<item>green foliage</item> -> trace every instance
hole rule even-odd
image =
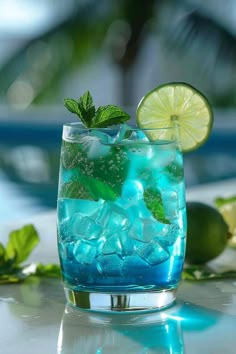
[[[20,229],[10,232],[8,240],[6,247],[0,243],[0,284],[15,283],[23,281],[26,278],[31,275],[49,276],[50,277],[60,276],[60,270],[59,265],[54,265],[50,264],[46,265],[36,264],[26,265],[21,263],[27,260],[27,259],[33,250],[39,243],[39,236],[36,229],[32,224],[29,224],[24,226]]]
[[[217,272],[213,271],[205,266],[197,265],[192,265],[190,266],[186,266],[183,271],[182,275],[182,279],[185,280],[193,280],[191,281],[200,280],[213,280],[218,279],[235,278],[236,276],[236,272],[235,270],[231,270],[223,272]]]
[[[10,260],[14,259],[14,265],[16,266],[26,260],[32,251],[39,242],[39,237],[37,232],[33,225],[30,224],[23,227],[21,229],[12,231],[9,235],[9,240],[6,247],[5,254],[5,259]]]

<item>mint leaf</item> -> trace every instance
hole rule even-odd
[[[68,98],[64,99],[64,106],[71,112],[77,115],[81,120],[83,124],[86,128],[102,128],[107,127],[113,125],[121,124],[127,121],[131,117],[127,113],[117,106],[113,105],[101,106],[96,110],[91,93],[87,90],[77,101],[73,99]]]
[[[18,273],[16,275],[14,274],[0,274],[0,285],[2,285],[12,283],[17,283],[22,281],[24,279],[20,277]]]
[[[8,274],[12,274],[17,268],[17,265],[16,267],[15,261],[16,257],[13,257],[15,258],[4,260],[6,259],[3,259],[0,265],[0,275]]]
[[[94,107],[93,100],[93,99],[89,91],[87,91],[79,98],[78,103],[79,107],[80,107],[85,111],[87,111],[93,107]]]
[[[14,262],[16,266],[26,260],[34,248],[39,242],[39,237],[37,232],[33,225],[29,224],[30,225],[25,225],[25,226],[18,230],[12,231],[9,235],[9,240],[6,247],[6,251],[5,256],[6,260],[9,259],[14,259]]]
[[[5,262],[5,250],[4,246],[0,243],[0,268],[2,267]]]
[[[71,182],[63,184],[60,190],[59,195],[60,198],[67,198],[78,199],[93,200],[97,201],[101,198],[106,200],[113,201],[117,198],[116,192],[107,184],[95,178],[91,177],[85,177],[81,176],[80,181],[76,182]]]
[[[64,198],[68,197],[69,198],[95,200],[101,198],[109,200],[113,200],[121,195],[122,186],[127,175],[129,167],[129,161],[121,147],[116,145],[112,145],[106,155],[102,156],[102,158],[91,159],[88,149],[82,150],[81,145],[69,142],[63,141],[62,150],[61,163],[63,167],[61,171],[61,181],[65,182],[65,187],[62,186],[59,191],[59,197]],[[113,161],[112,165],[115,168],[109,168],[111,160]],[[78,184],[69,184],[74,182],[78,182]]]
[[[61,275],[60,266],[56,264],[48,264],[44,265],[40,263],[36,265],[36,271],[34,275],[41,276],[43,276],[55,278],[61,277]]]
[[[99,107],[94,118],[92,122],[92,127],[95,128],[102,128],[113,125],[121,124],[129,120],[130,116],[120,108],[118,106],[110,105],[106,105],[108,106],[103,106]]]
[[[79,182],[70,182],[68,183],[64,183],[61,187],[59,193],[59,197],[62,198],[85,199],[88,200],[93,200],[93,199],[86,186],[86,185],[87,184],[83,185]]]
[[[99,200],[100,198],[105,200],[108,201],[114,201],[117,197],[116,191],[107,183],[92,177],[87,176],[87,177],[84,178],[84,183],[86,183],[87,187],[90,192],[90,195],[93,196],[93,200]]]
[[[75,114],[80,118],[82,122],[85,126],[86,127],[88,127],[87,123],[85,118],[86,112],[85,113],[83,107],[80,107],[78,102],[76,100],[67,98],[65,99],[64,100],[64,106],[71,112]]]
[[[76,100],[67,98],[65,99],[64,100],[64,105],[69,111],[78,115],[79,116],[81,116],[81,113],[78,102]]]
[[[95,115],[95,106],[94,106],[92,97],[89,91],[86,91],[77,101],[73,99],[68,98],[64,99],[64,106],[71,112],[77,115],[81,120],[85,127],[89,128],[91,125],[92,120]]]
[[[185,266],[183,271],[182,274],[182,279],[185,280],[190,280],[192,281],[197,280],[195,281],[206,280],[222,279],[231,278],[235,278],[236,276],[236,270],[231,270],[223,272],[216,272],[203,265],[204,266],[198,266],[192,265],[194,266]]]
[[[171,222],[165,217],[165,215],[164,207],[161,195],[161,193],[155,189],[149,188],[145,190],[144,191],[144,201],[147,207],[150,211],[155,219],[163,223],[168,224]]]
[[[78,103],[78,105],[81,112],[81,119],[85,126],[87,127],[91,127],[93,116],[94,118],[96,110],[93,103],[93,99],[89,91],[87,91],[79,98]]]
[[[29,224],[22,227],[21,229],[12,231],[9,235],[9,239],[6,248],[0,243],[0,285],[3,284],[16,283],[21,282],[27,278],[31,276],[58,277],[60,277],[60,266],[57,264],[31,264],[21,265],[21,262],[25,261],[33,249],[39,242],[39,237],[37,232],[33,225]]]

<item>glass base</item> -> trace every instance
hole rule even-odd
[[[161,310],[168,307],[172,305],[175,300],[176,296],[176,289],[172,289],[159,291],[136,293],[119,294],[115,294],[92,292],[88,292],[76,291],[65,287],[65,293],[68,303],[81,309],[106,312],[121,312],[144,311],[142,312],[150,311]]]

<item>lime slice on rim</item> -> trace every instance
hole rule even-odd
[[[142,129],[150,129],[176,127],[178,131],[178,139],[182,151],[188,151],[197,149],[199,147],[207,140],[212,128],[213,120],[213,111],[207,99],[203,94],[193,87],[185,83],[176,82],[178,83],[169,83],[160,86],[151,91],[143,97],[138,106],[136,114],[138,126]],[[156,132],[146,132],[151,140],[162,139],[170,140],[172,132],[167,129]]]

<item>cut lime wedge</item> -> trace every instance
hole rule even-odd
[[[231,239],[229,241],[229,245],[235,247],[236,247],[236,195],[228,198],[216,198],[215,202],[216,206],[223,217],[225,221],[228,225],[229,227],[229,231],[232,235]]]
[[[179,144],[182,151],[189,151],[197,149],[199,147],[207,140],[212,128],[213,120],[213,111],[206,97],[193,87],[185,83],[178,83],[170,83],[162,85],[156,88],[143,97],[138,106],[136,115],[137,117],[137,124],[142,129],[150,129],[176,127],[176,132],[178,135]],[[161,139],[165,141],[171,139],[171,131],[167,129],[156,132],[146,132],[151,140]]]

